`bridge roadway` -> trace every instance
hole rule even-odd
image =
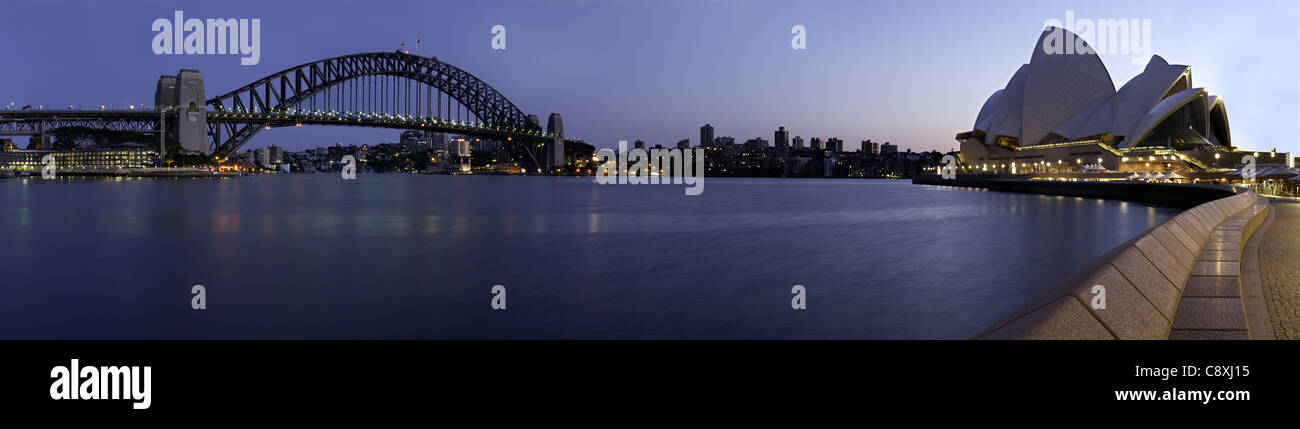
[[[506,129],[432,117],[420,117],[389,114],[292,110],[286,112],[262,113],[207,112],[208,123],[236,122],[241,123],[266,123],[269,128],[311,125],[359,126],[398,129],[423,130],[478,137],[503,141],[542,142],[553,136],[537,130]],[[43,122],[47,133],[58,127],[77,126],[149,133],[156,133],[160,117],[165,114],[168,120],[175,120],[177,115],[175,111],[162,112],[144,108],[121,110],[0,110],[0,135],[41,135]]]

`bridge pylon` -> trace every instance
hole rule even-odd
[[[567,163],[565,158],[564,131],[563,123],[561,115],[557,113],[551,113],[548,119],[547,128],[547,132],[553,136],[546,142],[545,155],[546,160],[545,162],[547,169],[561,168],[565,167]]]
[[[155,96],[155,107],[160,108],[174,108],[178,111],[177,120],[167,124],[166,136],[180,143],[181,148],[189,152],[208,154],[211,150],[207,117],[207,103],[202,74],[196,70],[182,70],[175,76],[160,76]]]

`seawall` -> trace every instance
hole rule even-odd
[[[1128,201],[1184,209],[1188,209],[1210,201],[1235,195],[1239,192],[1234,187],[1215,185],[1159,183],[1131,181],[1109,181],[1105,182],[1030,180],[1023,175],[959,175],[954,179],[946,180],[935,174],[924,174],[913,179],[913,184],[972,187],[999,191],[1071,196]]]
[[[1231,338],[1248,338],[1240,301],[1223,301],[1227,306],[1202,308],[1200,295],[1191,292],[1201,280],[1215,280],[1226,290],[1240,290],[1237,263],[1206,259],[1228,259],[1239,261],[1244,244],[1268,213],[1268,200],[1247,191],[1200,204],[1116,247],[1045,289],[977,335],[976,339],[1168,339],[1223,338],[1223,334],[1232,334]]]

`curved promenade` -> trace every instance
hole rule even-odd
[[[1240,263],[1246,241],[1265,219],[1269,211],[1268,200],[1248,191],[1198,205],[1104,254],[1062,280],[1049,287],[975,337],[981,339],[1246,339],[1252,337],[1246,308],[1264,302],[1243,296]]]

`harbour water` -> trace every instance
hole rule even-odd
[[[346,182],[335,175],[267,175],[225,179],[4,179],[0,183],[0,255],[4,267],[0,291],[0,338],[586,338],[745,339],[786,338],[898,339],[968,338],[1048,285],[1102,253],[1175,214],[1175,210],[1124,202],[915,185],[905,180],[707,178],[703,195],[686,197],[680,185],[597,185],[593,178],[367,175]],[[207,309],[191,310],[191,287],[204,285]],[[807,310],[791,309],[792,286],[805,286]],[[492,286],[505,286],[507,309],[492,310]]]

